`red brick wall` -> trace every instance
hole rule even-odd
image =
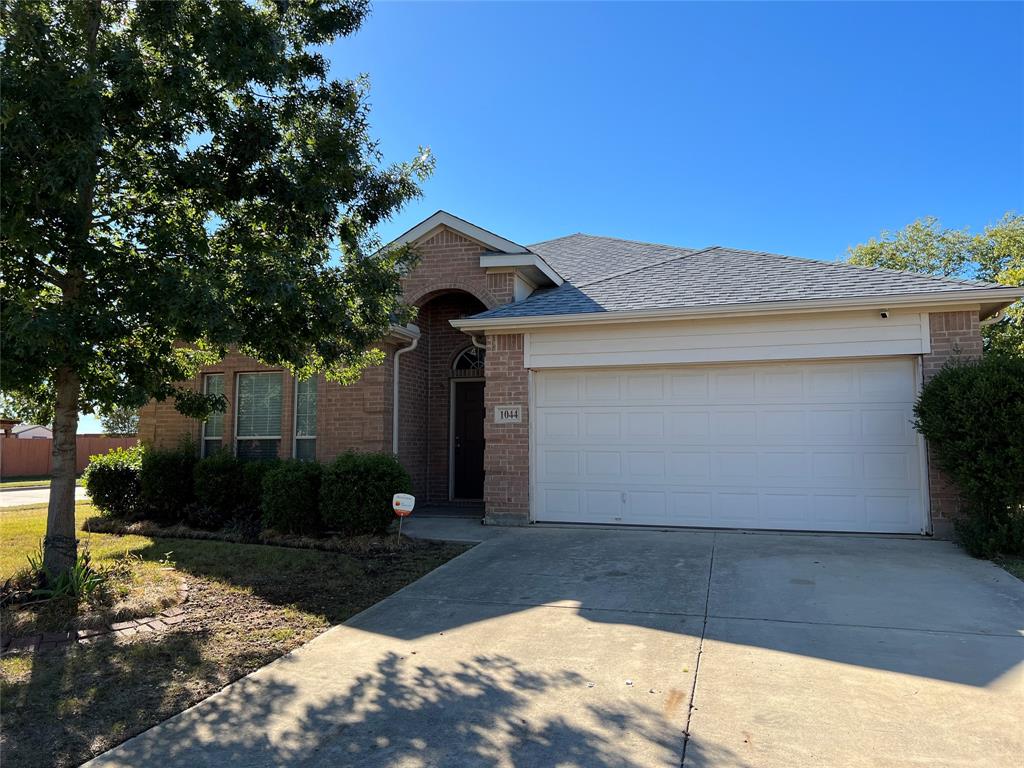
[[[511,300],[511,292],[506,299],[503,291],[500,297],[494,294],[488,284],[488,276],[479,263],[480,255],[486,251],[484,247],[446,228],[441,228],[435,235],[417,244],[416,249],[420,257],[417,267],[402,281],[405,299],[411,305],[421,305],[432,296],[444,291],[461,290],[479,298],[488,309]]]
[[[486,406],[485,423],[485,522],[523,525],[529,522],[529,445],[528,372],[524,367],[523,334],[503,334],[487,336],[485,402]],[[494,424],[494,408],[499,405],[521,405],[523,415],[522,422],[517,424]]]
[[[355,384],[343,385],[333,382],[322,382],[318,394],[318,432],[317,459],[325,462],[348,450],[391,453],[392,447],[393,381],[392,377],[394,344],[377,345],[388,356],[383,363],[366,369]]]
[[[369,368],[357,383],[347,386],[320,379],[318,387],[317,457],[324,462],[346,450],[391,451],[391,363],[392,345],[382,344],[380,348],[389,356],[382,365]],[[198,444],[200,437],[200,422],[184,417],[174,409],[173,400],[161,402],[152,401],[140,410],[139,437],[145,444],[160,448],[175,448],[185,439]],[[224,420],[224,444],[229,446],[233,442],[236,375],[240,372],[280,370],[265,366],[246,356],[231,353],[217,364],[204,368],[202,373],[224,373],[224,392],[229,404]],[[281,438],[278,456],[285,458],[292,456],[294,424],[294,379],[288,372],[282,372],[283,381]],[[194,389],[201,387],[201,375],[185,385]]]
[[[980,357],[983,350],[978,311],[960,311],[958,312],[930,313],[929,319],[931,352],[922,356],[922,368],[925,383],[943,368],[946,362],[955,358],[969,359]],[[930,511],[934,535],[947,538],[952,532],[952,519],[958,514],[960,505],[958,491],[951,481],[937,468],[929,448],[928,452]]]

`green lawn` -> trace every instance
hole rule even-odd
[[[164,632],[116,643],[108,639],[55,652],[7,656],[0,660],[0,691],[4,712],[2,724],[4,766],[74,766],[180,711],[364,609],[469,548],[465,545],[410,540],[397,552],[340,553],[218,541],[83,533],[98,564],[129,550],[154,565],[168,554],[176,572],[190,587],[184,622]],[[43,535],[46,511],[42,506],[0,510],[0,563],[5,575],[18,570]],[[95,511],[84,503],[76,510],[80,525]]]
[[[1016,556],[1001,556],[994,560],[995,563],[1019,579],[1024,580],[1024,557]]]
[[[0,581],[4,581],[26,566],[28,554],[36,551],[45,535],[46,508],[38,505],[0,509]],[[88,546],[96,563],[104,562],[127,551],[137,551],[152,545],[152,540],[141,536],[122,536],[88,533],[84,527],[87,518],[96,516],[96,510],[89,503],[78,503],[76,507],[76,524],[82,532],[80,541]]]
[[[0,489],[19,488],[47,486],[51,485],[51,479],[49,476],[23,477],[14,476],[0,481]],[[84,485],[81,477],[76,479],[76,485],[81,487]]]

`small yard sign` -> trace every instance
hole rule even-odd
[[[495,408],[495,423],[499,424],[514,423],[521,423],[522,417],[521,406],[517,405],[500,405]]]
[[[414,496],[403,493],[398,493],[393,496],[393,508],[396,515],[400,517],[410,516],[414,508],[415,502]]]

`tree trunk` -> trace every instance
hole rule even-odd
[[[56,400],[53,425],[52,471],[46,535],[44,541],[44,565],[51,579],[56,579],[75,564],[77,550],[75,515],[76,445],[80,381],[76,373],[68,366],[57,369],[55,380]]]

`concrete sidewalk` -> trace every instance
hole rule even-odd
[[[478,546],[347,622],[199,704],[91,762],[92,766],[428,766],[951,766],[958,765],[1017,766],[1024,747],[1020,718],[1024,701],[1024,584],[989,563],[970,559],[947,542],[882,538],[555,528],[505,529],[424,518],[414,520],[409,533],[484,538]]]

